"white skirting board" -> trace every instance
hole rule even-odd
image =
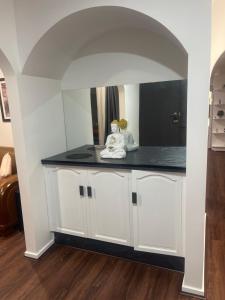
[[[185,293],[192,295],[196,295],[204,297],[204,289],[199,289],[189,286],[183,285],[182,288],[182,292]]]
[[[37,252],[25,251],[24,255],[27,257],[35,259],[37,259],[41,257],[54,243],[55,242],[54,239],[52,239]]]
[[[204,256],[203,273],[202,286],[201,288],[197,288],[192,286],[185,285],[184,282],[185,281],[183,278],[182,291],[182,292],[186,293],[200,296],[204,296],[205,294],[205,250],[204,252]],[[207,216],[205,212],[204,225],[204,244],[206,247],[205,243],[206,233],[206,218]],[[185,276],[184,277],[185,279]]]

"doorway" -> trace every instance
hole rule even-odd
[[[210,97],[209,106],[209,148],[215,151],[225,151],[225,52],[219,59],[215,65],[211,75],[210,94],[209,99]]]
[[[0,68],[0,187],[1,191],[0,204],[0,236],[4,236],[7,235],[16,229],[22,230],[23,226],[21,208],[19,193],[19,188],[17,172],[14,146],[12,130],[11,123],[11,119],[9,103],[7,85],[4,74]]]
[[[139,134],[140,146],[186,146],[186,125],[187,103],[187,80],[174,80],[170,81],[149,83],[140,84],[140,97]]]

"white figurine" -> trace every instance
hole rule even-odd
[[[137,149],[138,149],[138,144],[134,142],[134,140],[133,135],[129,132],[127,130],[127,120],[123,119],[122,118],[119,122],[120,131],[123,136],[124,136],[125,146],[125,150],[129,152],[129,151],[133,151]]]
[[[106,144],[106,148],[100,152],[101,159],[102,158],[110,158],[121,159],[126,157],[125,144],[124,137],[119,131],[118,121],[116,120],[114,120],[111,124],[111,128],[112,134],[111,134],[107,137]]]

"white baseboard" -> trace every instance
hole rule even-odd
[[[203,296],[204,298],[204,289],[197,289],[197,288],[185,285],[182,285],[182,292],[190,294],[195,295]]]
[[[198,288],[190,286],[184,284],[185,279],[185,275],[184,277],[182,287],[182,292],[191,294],[195,295],[202,296],[204,297],[205,293],[205,248],[204,250],[204,259],[203,257],[204,262],[203,267],[203,275],[202,284],[202,288]],[[204,245],[206,246],[205,242],[206,234],[206,221],[207,215],[205,212],[204,225]]]
[[[37,259],[41,257],[54,243],[54,239],[51,240],[38,251],[37,252],[25,251],[24,254],[25,256],[30,258]]]

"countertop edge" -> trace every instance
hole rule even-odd
[[[105,163],[87,162],[66,161],[42,159],[41,161],[42,165],[58,165],[73,166],[88,167],[95,168],[93,167],[100,168],[111,168],[129,170],[137,170],[152,171],[150,170],[158,171],[173,172],[186,173],[186,167],[166,166],[161,166],[147,165],[149,166],[141,165],[133,165],[129,164],[123,165],[110,163],[104,164]]]

